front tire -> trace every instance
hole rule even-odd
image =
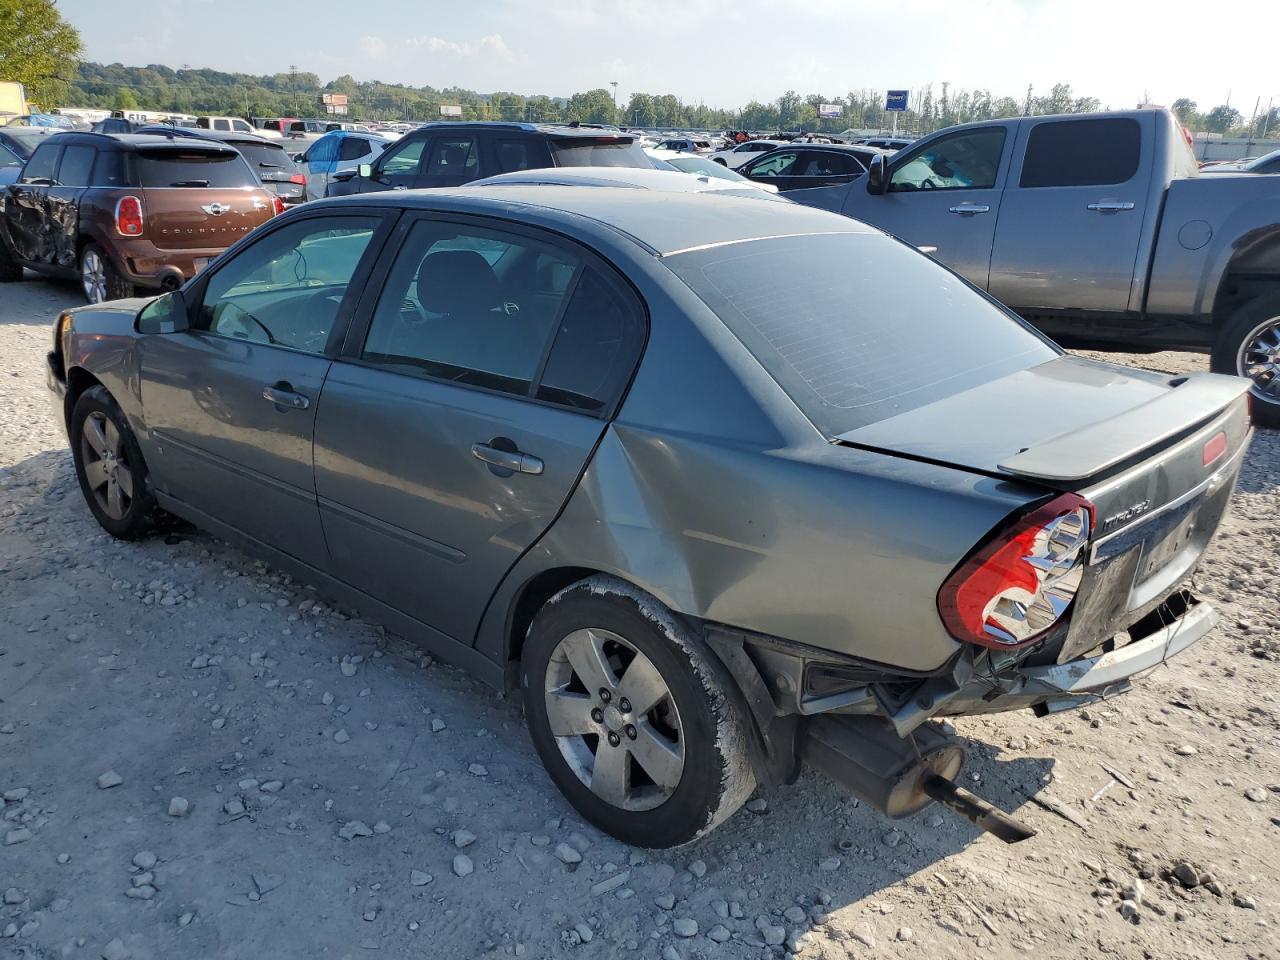
[[[80,256],[80,282],[82,291],[91,305],[113,300],[128,299],[135,296],[135,286],[124,279],[115,265],[105,253],[94,243],[85,244]]]
[[[1243,376],[1251,381],[1253,421],[1263,427],[1280,428],[1280,295],[1270,294],[1252,299],[1237,307],[1220,330],[1212,352],[1211,369],[1216,372]]]
[[[69,434],[77,478],[89,509],[99,524],[114,537],[124,540],[139,539],[151,530],[160,511],[148,486],[148,471],[139,446],[122,410],[104,387],[96,386],[85,391],[77,400],[70,419]]]
[[[755,779],[747,752],[748,732],[728,675],[703,642],[658,602],[620,580],[599,575],[566,588],[544,606],[532,624],[523,652],[521,675],[527,721],[536,750],[557,787],[586,820],[625,843],[648,848],[667,848],[690,842],[707,833],[738,809],[754,789]]]
[[[0,283],[8,283],[22,281],[24,276],[23,267],[11,255],[4,241],[0,239]]]

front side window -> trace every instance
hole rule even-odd
[[[787,151],[768,156],[754,163],[748,172],[749,177],[776,177],[793,175],[797,166],[798,152]]]
[[[290,348],[316,354],[324,352],[350,284],[380,222],[374,217],[335,217],[305,218],[271,233],[241,251],[213,273],[205,289],[193,326],[223,337]]]
[[[472,227],[421,220],[410,230],[386,279],[362,350],[361,359],[403,372],[525,396],[530,394],[544,353],[580,266],[575,256],[528,238]]]
[[[417,139],[402,144],[384,154],[380,162],[381,174],[385,176],[412,175],[417,172],[426,143],[426,139]]]
[[[1139,124],[1129,117],[1042,122],[1032,128],[1029,138],[1018,186],[1026,188],[1125,184],[1137,173],[1140,158],[1141,132]]]
[[[60,149],[57,144],[43,144],[33,152],[23,171],[21,182],[25,184],[48,184],[52,183]]]
[[[961,132],[930,142],[910,154],[899,163],[895,163],[888,188],[889,192],[909,192],[921,190],[989,189],[994,187],[1005,140],[1005,130],[1002,126]]]

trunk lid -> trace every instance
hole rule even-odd
[[[275,210],[270,195],[264,187],[240,187],[227,189],[176,188],[143,188],[142,195],[145,217],[145,234],[161,250],[210,249],[224,249],[272,217]]]
[[[1070,659],[1098,645],[1158,607],[1195,566],[1224,515],[1250,435],[1247,380],[1211,374],[1169,376],[1064,356],[838,436],[837,442],[1079,493],[1097,507],[1088,565],[1060,660]]]

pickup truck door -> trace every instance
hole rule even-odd
[[[1136,117],[1024,120],[1018,135],[1014,162],[1004,195],[991,265],[990,293],[1017,310],[1055,309],[1089,313],[1119,313],[1140,308],[1140,303],[1130,303],[1145,218],[1156,215],[1150,198],[1157,110]]]
[[[934,247],[933,256],[979,287],[986,288],[1004,178],[1008,169],[1013,139],[1006,124],[996,124],[940,134],[894,155],[887,171],[887,189],[883,195],[869,193],[862,179],[850,185],[841,213],[879,227],[913,245]]]

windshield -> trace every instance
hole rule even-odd
[[[229,145],[235,146],[262,178],[282,175],[286,178],[296,172],[296,166],[287,152],[279,146],[248,141],[228,141]]]
[[[852,233],[781,237],[729,244],[665,257],[662,261],[706,303],[821,432],[831,437],[937,401],[1005,375],[1055,358],[1060,351],[949,271],[905,245],[880,234]]]
[[[36,147],[46,138],[47,134],[33,130],[26,130],[15,129],[5,131],[9,141],[4,145],[24,159],[29,157]]]
[[[143,187],[167,187],[222,188],[256,186],[257,179],[241,156],[234,152],[214,152],[182,149],[178,150],[140,150],[135,156],[135,170],[138,184]]]
[[[701,157],[688,156],[672,157],[666,161],[669,165],[683,172],[713,177],[721,179],[749,184],[752,183],[747,178],[723,165]]]
[[[647,168],[652,166],[639,144],[629,137],[614,138],[592,137],[579,139],[571,138],[551,138],[549,143],[556,166],[603,166]]]

